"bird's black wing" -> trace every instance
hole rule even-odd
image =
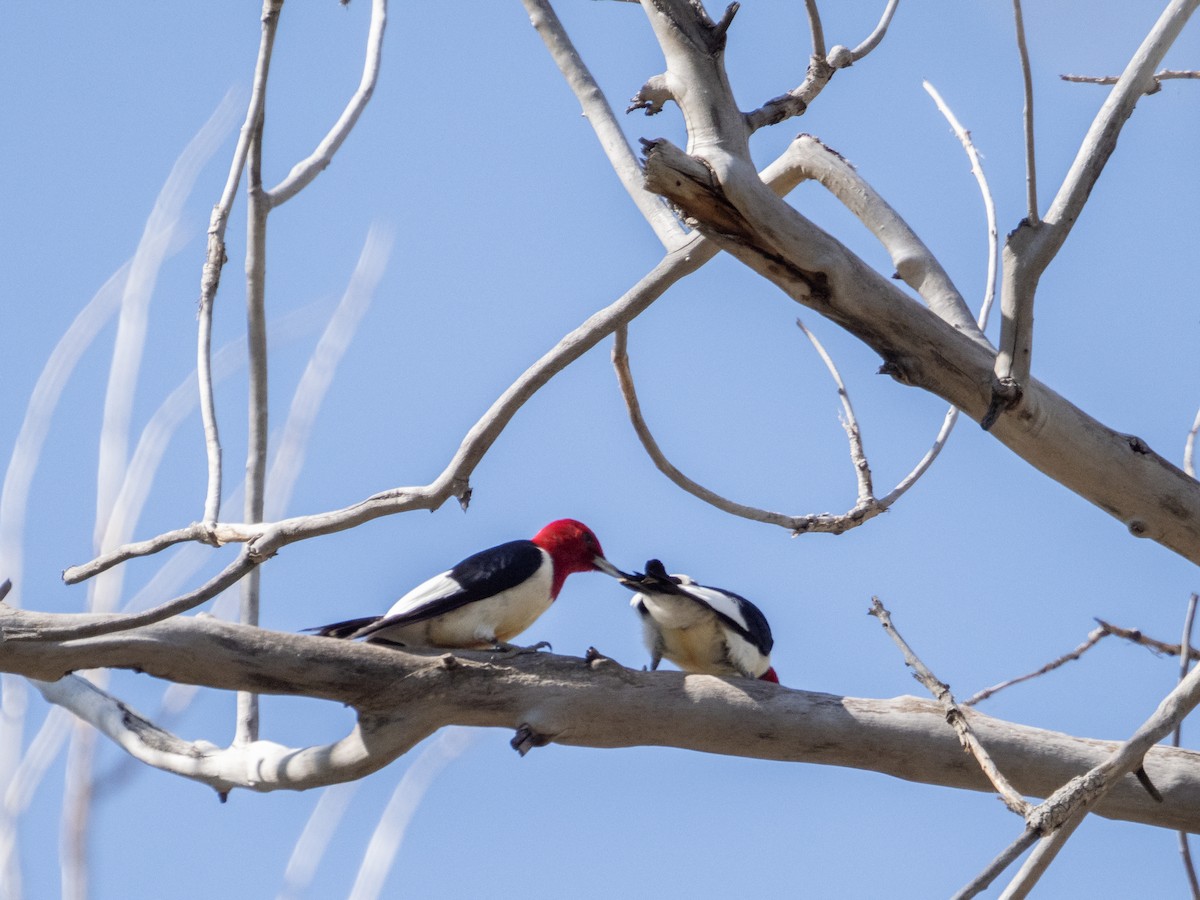
[[[450,612],[472,603],[486,599],[518,585],[530,578],[545,561],[542,550],[530,540],[516,540],[481,551],[461,561],[450,570],[423,583],[398,600],[387,614],[361,631],[360,637],[391,627],[408,625]]]

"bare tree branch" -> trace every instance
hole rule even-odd
[[[222,194],[210,217],[206,257],[202,270],[198,320],[197,364],[208,469],[208,478],[203,522],[214,527],[220,513],[222,457],[210,369],[211,340],[213,307],[223,268],[227,260],[225,236],[229,216],[254,135],[263,115],[268,73],[282,0],[264,0],[261,15],[260,43],[252,83],[251,96]]]
[[[15,642],[28,641],[65,640],[98,636],[141,627],[161,621],[196,607],[237,583],[266,559],[252,556],[247,547],[219,573],[199,588],[142,612],[121,615],[113,614],[89,614],[86,620],[67,626],[66,632],[40,631],[23,631],[18,628],[4,635],[5,640]],[[198,535],[206,531],[202,525],[194,525]]]
[[[268,432],[268,355],[265,312],[267,225],[271,204],[263,187],[262,148],[265,119],[265,91],[250,138],[247,169],[247,225],[245,259],[247,336],[249,366],[247,447],[243,516],[248,523],[261,523],[264,507]],[[239,692],[237,702],[235,743],[251,743],[258,738],[259,713],[257,696]],[[256,566],[248,567],[239,587],[241,601],[239,619],[243,624],[258,625],[260,577]],[[263,0],[263,32],[276,31],[282,6],[282,0]],[[264,65],[263,73],[264,83],[270,69]]]
[[[889,0],[874,31],[850,52],[852,62],[859,61],[876,48],[886,34],[898,6],[899,0]]]
[[[863,506],[875,502],[871,472],[863,447],[861,432],[848,392],[836,365],[816,336],[803,325],[802,321],[798,318],[795,323],[809,340],[827,368],[836,386],[844,417],[842,423],[848,439],[852,464],[855,470],[858,490],[856,506]]]
[[[1200,900],[1200,884],[1190,850],[1187,832],[1179,831],[1178,839],[1181,858],[1193,900]],[[1180,644],[1180,648],[1190,647],[1191,638],[1199,596],[1192,592],[1187,606]],[[1190,666],[1190,655],[1181,652],[1179,680],[1181,681],[1187,676]],[[1176,726],[1172,735],[1172,747],[1179,747],[1181,743],[1182,720]]]
[[[40,644],[6,643],[0,669],[47,682],[37,686],[99,727],[142,760],[226,792],[236,786],[261,791],[305,789],[354,778],[379,768],[437,729],[449,724],[528,730],[546,740],[580,747],[669,746],[728,755],[852,766],[923,782],[987,792],[991,788],[974,761],[964,755],[938,704],[910,697],[876,701],[797,691],[745,679],[630,670],[604,658],[591,662],[543,653],[501,658],[485,652],[419,654],[372,645],[267,631],[204,617],[176,617],[133,632]],[[351,705],[360,713],[353,733],[324,748],[291,749],[264,741],[222,749],[202,741],[181,741],[68,672],[95,667],[131,668],[175,682],[262,693],[303,695]],[[1040,797],[1108,759],[1119,745],[1030,728],[969,711],[972,728],[1020,793]],[[1100,815],[1200,832],[1200,752],[1155,746],[1145,760],[1167,798],[1156,804],[1132,778],[1122,778],[1096,808]],[[14,628],[45,631],[87,616],[37,613],[0,606],[0,635]]]
[[[1108,633],[1121,638],[1147,647],[1156,653],[1171,656],[1179,656],[1182,652],[1182,646],[1160,641],[1145,635],[1139,630],[1120,627],[1097,618],[1098,624]],[[1188,658],[1194,661],[1200,660],[1200,652],[1189,646],[1187,654]]]
[[[844,327],[884,355],[886,373],[937,394],[979,420],[984,417],[991,397],[993,357],[985,348],[956,331],[913,302],[839,243],[763,188],[740,135],[726,136],[722,129],[735,105],[716,57],[699,55],[675,29],[675,18],[692,14],[679,0],[664,0],[648,12],[670,66],[686,66],[690,76],[704,81],[704,101],[690,106],[695,157],[686,155],[663,140],[647,142],[647,184],[676,203],[707,236],[796,299]],[[1030,383],[1021,416],[1004,415],[993,430],[997,438],[1047,474],[1124,522],[1133,535],[1150,537],[1193,561],[1200,561],[1200,493],[1195,482],[1135,438],[1112,431],[1037,382]],[[1172,497],[1169,511],[1152,498]]]
[[[677,249],[688,238],[687,231],[660,197],[645,191],[640,163],[626,139],[609,103],[573,44],[548,0],[522,0],[532,23],[580,104],[584,115],[591,125],[609,161],[632,200],[667,250]]]
[[[1192,670],[1160,704],[1157,709],[1130,738],[1107,759],[1084,775],[1074,778],[1048,798],[1037,808],[1031,822],[1044,836],[1006,890],[1003,897],[1019,898],[1027,895],[1084,817],[1111,791],[1117,782],[1149,761],[1147,755],[1155,745],[1174,729],[1200,702],[1200,668]]]
[[[828,514],[788,515],[742,504],[722,496],[698,483],[679,470],[665,455],[650,431],[641,409],[628,358],[626,328],[617,329],[612,352],[612,361],[631,422],[642,445],[658,469],[680,488],[721,511],[746,519],[785,528],[796,534],[811,532],[840,534],[883,512],[872,501],[865,504],[861,502],[844,515]]]
[[[826,48],[824,32],[819,11],[816,0],[805,0],[806,15],[809,23],[813,57],[824,57],[826,53]]]
[[[995,361],[993,396],[984,424],[988,428],[1002,413],[1018,409],[1031,368],[1034,295],[1041,276],[1064,243],[1114,149],[1121,130],[1147,86],[1153,72],[1199,4],[1200,0],[1172,0],[1141,44],[1090,126],[1072,165],[1042,221],[1024,220],[1009,236],[1004,248],[1004,275],[1001,298],[1003,318],[999,352]]]
[[[928,304],[931,310],[955,328],[985,346],[990,347],[968,306],[940,263],[906,222],[842,156],[810,135],[801,134],[790,146],[789,152],[805,176],[820,183],[852,212],[887,250],[898,277],[915,290]]]
[[[1161,70],[1153,74],[1153,86],[1146,89],[1145,93],[1148,95],[1156,93],[1161,90],[1162,86],[1161,82],[1167,80],[1187,79],[1189,80],[1200,79],[1200,71],[1192,70]],[[1059,76],[1062,81],[1103,85],[1115,85],[1119,80],[1119,76],[1091,76],[1068,74],[1063,74]]]
[[[1009,810],[1023,817],[1028,816],[1032,807],[1015,789],[999,769],[974,732],[966,715],[956,702],[948,685],[940,681],[916,655],[895,628],[888,611],[877,597],[873,597],[869,614],[877,618],[884,629],[902,651],[906,665],[913,669],[914,677],[926,687],[944,710],[947,723],[954,729],[964,750],[970,752]]]
[[[751,132],[803,114],[811,102],[824,88],[838,69],[849,67],[869,54],[883,40],[900,0],[889,0],[879,22],[869,36],[852,50],[837,44],[826,53],[824,32],[815,0],[805,0],[812,38],[813,51],[803,82],[796,88],[765,103],[745,116],[745,122]],[[665,82],[657,82],[658,87],[665,88]],[[661,107],[662,97],[654,111]]]
[[[1061,656],[1035,671],[1000,683],[980,691],[962,703],[966,706],[973,706],[989,698],[1000,691],[1015,685],[1041,676],[1058,668],[1068,662],[1079,659],[1084,653],[1105,637],[1113,633],[1104,627],[1094,629],[1090,632],[1084,642],[1068,653]]]
[[[1030,225],[1036,226],[1039,220],[1039,208],[1038,204],[1034,128],[1034,96],[1029,54],[1026,42],[1021,0],[1013,0],[1013,9],[1017,44],[1022,74],[1024,92],[1023,125],[1025,144],[1027,203],[1027,220]]]
[[[382,49],[387,17],[387,0],[372,0],[371,11],[363,69],[359,85],[340,116],[309,157],[297,163],[283,181],[265,193],[270,208],[278,207],[292,198],[311,183],[332,162],[333,158],[353,129],[373,94],[378,78],[381,65]]]

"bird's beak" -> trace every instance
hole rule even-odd
[[[593,563],[596,569],[617,579],[631,579],[633,576],[620,570],[609,562],[608,560],[601,556],[594,556]]]

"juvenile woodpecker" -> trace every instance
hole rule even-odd
[[[600,571],[620,578],[623,574],[606,560],[595,534],[579,521],[564,519],[549,523],[530,540],[511,541],[471,555],[447,571],[428,579],[397,600],[384,615],[354,619],[309,629],[320,635],[341,638],[363,638],[415,646],[457,648],[509,648],[507,642],[530,626],[554,602],[568,575],[578,572]]]
[[[717,588],[700,585],[687,575],[668,575],[660,560],[653,559],[646,562],[646,572],[640,576],[622,578],[622,584],[637,592],[630,602],[641,617],[645,642],[651,654],[651,670],[655,670],[664,657],[688,672],[718,675],[738,675],[778,683],[779,679],[769,660],[773,639],[766,618],[754,604],[737,594]]]

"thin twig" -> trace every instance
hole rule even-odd
[[[812,55],[818,57],[825,57],[827,52],[822,22],[816,0],[805,0],[806,13],[810,29],[812,48]]]
[[[1115,636],[1149,648],[1156,653],[1171,656],[1179,656],[1183,650],[1182,645],[1170,644],[1147,636],[1137,629],[1130,629],[1117,626],[1097,618],[1097,623],[1107,632]],[[1188,657],[1194,661],[1200,660],[1200,651],[1188,646],[1187,651]]]
[[[167,619],[196,607],[237,583],[250,572],[257,568],[265,559],[251,554],[245,547],[237,558],[201,587],[145,611],[126,615],[98,615],[85,624],[29,631],[11,629],[4,631],[4,639],[10,641],[28,640],[47,641],[75,639],[105,635],[140,627]],[[193,526],[197,531],[196,541],[203,529],[198,526]]]
[[[861,430],[854,412],[847,390],[836,365],[816,336],[797,317],[796,324],[809,340],[821,358],[835,383],[844,414],[843,427],[848,437],[851,460],[855,469],[858,491],[856,507],[862,507],[874,502],[871,471],[863,448]]]
[[[1078,659],[1102,639],[1111,635],[1147,647],[1158,654],[1176,656],[1181,653],[1181,645],[1169,644],[1144,635],[1140,630],[1123,628],[1096,618],[1099,627],[1091,631],[1083,642],[1073,650],[1056,659],[1035,671],[1000,683],[979,692],[963,703],[964,706],[973,706],[1004,689],[1048,673],[1067,663]],[[1200,660],[1200,652],[1189,645],[1187,656],[1190,660]]]
[[[977,321],[981,330],[985,329],[995,297],[999,255],[998,226],[994,198],[984,172],[979,154],[973,143],[970,133],[961,123],[937,90],[929,81],[923,81],[923,86],[958,138],[971,163],[971,171],[978,184],[985,211],[988,239],[988,267],[984,295]]]
[[[851,58],[853,62],[859,61],[878,46],[887,32],[898,6],[899,0],[889,0],[881,17],[875,28],[868,37],[851,51]]]
[[[823,514],[795,516],[749,506],[730,500],[701,485],[680,471],[665,455],[650,431],[640,407],[627,353],[627,329],[623,326],[616,331],[612,353],[612,361],[631,422],[640,441],[657,468],[680,488],[712,506],[734,516],[789,529],[795,534],[810,532],[840,534],[881,513],[874,503],[856,507],[844,515]]]
[[[973,706],[989,698],[1000,691],[1015,685],[1041,676],[1056,669],[1068,662],[1079,659],[1084,653],[1105,637],[1109,636],[1112,632],[1103,627],[1094,629],[1090,632],[1084,642],[1068,653],[1063,655],[1035,671],[1000,683],[980,691],[967,700],[963,702],[963,706]]]
[[[1190,850],[1188,835],[1187,831],[1179,830],[1178,835],[1179,850],[1193,900],[1200,900],[1200,884]],[[1192,592],[1187,606],[1180,645],[1181,648],[1190,646],[1191,637],[1199,596]],[[1189,655],[1180,653],[1180,682],[1187,676],[1190,666]],[[1172,736],[1172,746],[1179,747],[1181,743],[1182,720],[1176,726]]]
[[[1033,808],[1002,774],[976,736],[965,714],[956,702],[948,686],[937,678],[916,655],[894,627],[889,613],[877,597],[873,597],[869,614],[877,618],[904,655],[905,663],[913,669],[915,677],[925,686],[944,709],[947,721],[955,730],[964,749],[971,753],[1007,807],[1016,814],[1027,817]]]
[[[1013,6],[1017,43],[1022,73],[1024,92],[1023,122],[1025,142],[1027,197],[1027,217],[1030,225],[1036,225],[1039,220],[1036,172],[1034,128],[1034,97],[1030,62],[1024,27],[1021,0],[1013,0]]]
[[[839,44],[825,51],[825,38],[815,0],[806,0],[814,49],[803,82],[791,91],[770,100],[745,115],[745,124],[751,132],[803,114],[807,107],[824,88],[838,69],[848,67],[864,58],[881,42],[887,31],[900,0],[889,0],[879,22],[869,36],[852,50]]]
[[[1152,75],[1153,85],[1144,92],[1148,95],[1156,93],[1161,89],[1161,82],[1166,80],[1189,79],[1200,79],[1200,71],[1192,70],[1162,70]],[[1115,85],[1119,80],[1119,76],[1091,76],[1068,74],[1063,74],[1059,76],[1062,81],[1102,85]]]
[[[327,167],[353,129],[372,96],[377,83],[381,66],[383,40],[387,21],[387,0],[372,0],[371,15],[360,83],[338,119],[310,155],[296,164],[282,182],[266,193],[270,208],[278,207],[295,196],[316,178]]]
[[[979,186],[985,209],[988,238],[988,269],[984,295],[976,322],[981,334],[986,329],[995,297],[995,289],[999,258],[998,232],[994,200],[982,168],[982,163],[969,134],[933,86],[926,80],[923,85],[949,123],[962,144],[971,162],[971,169]],[[895,488],[878,502],[886,508],[892,505],[919,480],[940,454],[959,418],[959,408],[950,405],[945,414],[942,425],[930,448],[909,474],[898,483]]]
[[[262,148],[265,119],[265,96],[250,141],[247,169],[247,227],[245,257],[246,287],[247,343],[249,365],[247,450],[243,516],[249,524],[262,522],[264,507],[268,433],[268,356],[265,311],[265,296],[267,219],[272,205],[263,187]],[[240,691],[237,696],[235,744],[250,744],[258,739],[259,707],[257,695]],[[243,624],[258,625],[261,571],[255,566],[250,568],[239,586],[240,596],[239,621]],[[263,30],[275,30],[283,0],[264,0]]]
[[[197,365],[201,415],[205,439],[208,478],[202,521],[211,527],[219,520],[222,485],[222,456],[211,374],[211,345],[213,308],[223,268],[227,260],[225,237],[229,217],[256,128],[262,119],[269,70],[281,1],[264,0],[261,16],[260,43],[255,65],[250,98],[223,191],[210,216],[205,263],[202,268],[198,318]]]

